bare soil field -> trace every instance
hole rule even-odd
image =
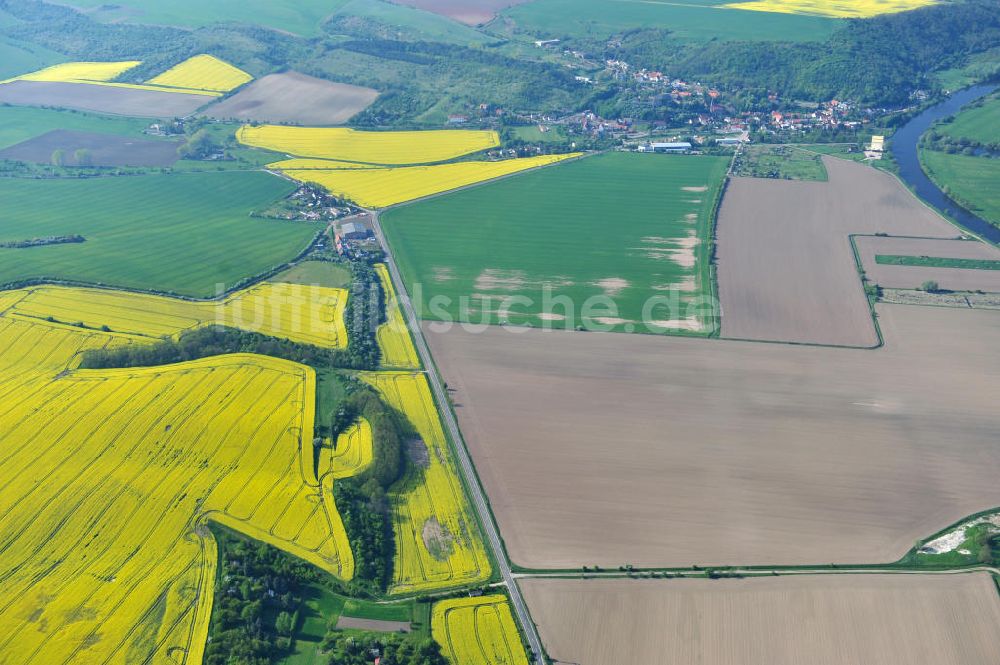
[[[187,116],[208,102],[212,97],[182,93],[165,92],[79,83],[27,81],[18,80],[0,86],[0,102],[15,105],[56,107],[135,117],[166,118]]]
[[[514,563],[529,568],[636,565],[651,566],[809,564],[886,562],[898,559],[919,540],[970,514],[1000,504],[1000,414],[995,407],[1000,388],[1000,356],[995,352],[1000,311],[881,304],[878,308],[887,346],[866,350],[700,339],[490,327],[478,333],[456,329],[434,333],[441,324],[424,324],[433,355],[452,393],[458,419]]]
[[[337,630],[350,629],[383,632],[411,632],[411,626],[410,622],[405,622],[382,620],[366,619],[351,617],[341,616],[336,623]]]
[[[965,269],[881,264],[876,263],[876,255],[925,256],[948,258],[1000,260],[1000,249],[979,241],[936,240],[930,239],[863,236],[854,239],[863,266],[870,281],[886,288],[916,289],[927,280],[937,281],[941,289],[962,291],[982,290],[996,292],[1000,291],[1000,270]]]
[[[511,6],[525,2],[529,0],[390,0],[398,4],[408,6],[442,15],[462,23],[472,26],[483,24],[493,19],[498,12]]]
[[[255,81],[235,94],[207,108],[204,115],[223,120],[250,120],[320,126],[342,124],[374,102],[379,93],[373,89],[329,81],[294,72],[267,75]]]
[[[993,665],[1000,650],[1000,597],[988,573],[952,575],[842,575],[774,577],[737,580],[522,580],[521,586],[548,653],[558,663],[582,665],[618,665],[622,663],[674,663],[688,665],[910,665],[914,663],[941,665]]]
[[[180,143],[169,141],[157,141],[113,135],[65,130],[53,130],[42,135],[0,150],[0,159],[39,163],[50,163],[56,150],[64,151],[64,166],[79,166],[75,153],[79,150],[88,150],[90,157],[90,165],[104,166],[164,167],[173,165],[178,159],[177,149]]]
[[[722,202],[717,228],[718,284],[722,310],[721,336],[738,339],[782,341],[865,347],[878,343],[849,242],[850,233],[903,235],[954,238],[960,231],[923,205],[893,177],[868,166],[836,158],[824,157],[829,182],[812,182],[733,177]]]

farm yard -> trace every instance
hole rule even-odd
[[[920,202],[895,178],[864,165],[831,157],[823,158],[829,182],[782,181],[757,178],[732,178],[721,206],[717,226],[719,295],[722,311],[721,335],[728,338],[863,347],[875,346],[879,342],[855,263],[848,235],[853,233],[903,235],[954,238],[959,231]]]
[[[880,305],[876,308],[887,343],[877,351],[699,339],[531,330],[513,334],[506,329],[436,331],[433,322],[424,326],[434,358],[451,392],[460,424],[514,564],[530,568],[578,568],[583,565],[690,566],[870,563],[896,561],[919,539],[978,511],[1000,505],[1000,457],[995,452],[998,428],[993,397],[1000,388],[1000,365],[994,349],[1000,311]]]
[[[238,92],[204,109],[204,115],[222,120],[256,121],[278,123],[292,123],[321,126],[343,124],[372,104],[380,94],[374,89],[323,80],[296,72],[285,72],[262,77]]]
[[[896,265],[876,260],[880,256],[930,257],[931,264],[934,257],[961,259],[972,261],[1000,261],[1000,249],[979,241],[968,241],[868,236],[855,237],[855,244],[866,275],[870,282],[886,288],[917,289],[927,281],[936,281],[941,289],[961,291],[983,290],[993,292],[1000,292],[1000,270],[970,269],[913,265]]]
[[[589,298],[595,306],[588,313],[587,326],[646,332],[681,331],[707,333],[714,329],[714,311],[701,298],[712,291],[707,257],[711,217],[727,165],[726,158],[614,153],[592,157],[392,210],[382,215],[382,224],[411,296],[419,292],[419,315],[426,319],[494,323],[503,322],[570,329],[585,323],[583,308]],[[644,318],[642,308],[656,296],[655,305]],[[447,298],[432,309],[430,302]],[[542,302],[548,291],[552,302]],[[509,302],[506,318],[501,310]]]
[[[41,278],[70,280],[203,297],[217,296],[219,283],[229,288],[248,275],[259,273],[290,260],[303,250],[320,229],[307,224],[281,223],[247,217],[249,211],[293,192],[294,185],[268,174],[241,172],[149,175],[114,178],[42,180],[0,178],[0,197],[4,202],[4,215],[0,222],[0,241],[21,240],[27,228],[31,237],[67,234],[82,234],[87,242],[71,245],[54,245],[25,249],[0,249],[0,284]]]
[[[447,657],[451,663],[466,665],[529,665],[506,597],[502,595],[493,595],[468,598],[446,600],[435,603],[432,612],[432,632],[436,641],[441,644]]]
[[[986,665],[993,662],[1000,646],[996,627],[1000,621],[1000,599],[993,581],[987,572],[957,575],[855,575],[791,576],[725,580],[638,581],[630,580],[524,580],[523,589],[551,657],[562,663],[585,665],[614,665],[624,662],[659,662],[698,665],[739,665],[745,663],[839,665],[846,663],[877,663],[881,665],[905,665],[915,662],[932,662],[944,665]]]

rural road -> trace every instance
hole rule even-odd
[[[479,482],[470,457],[449,404],[447,393],[437,373],[411,301],[382,231],[378,212],[371,211],[374,231],[385,253],[385,261],[408,325],[412,332],[419,355],[446,426],[450,432],[461,470],[472,498],[474,506],[510,596],[515,614],[533,653],[534,661],[539,665],[545,665],[541,641],[516,582],[497,527],[487,504],[485,494]]]

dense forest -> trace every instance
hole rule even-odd
[[[211,530],[218,543],[220,558],[204,665],[268,665],[290,655],[294,648],[294,636],[301,623],[305,597],[311,587],[326,587],[338,592],[336,580],[296,558],[262,542],[252,541],[223,527],[213,526]],[[329,627],[321,644],[325,661],[331,665],[371,664],[373,652],[381,655],[381,665],[447,665],[438,645],[431,640],[410,635],[392,634],[346,634]]]
[[[370,387],[356,383],[346,398],[339,404],[332,420],[333,439],[359,418],[364,417],[372,428],[373,458],[371,463],[360,475],[334,483],[334,498],[343,519],[356,561],[356,581],[377,591],[385,591],[391,580],[394,557],[394,543],[386,493],[403,475],[407,462],[404,449],[406,440],[414,437],[405,418],[388,407]]]

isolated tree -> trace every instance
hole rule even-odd
[[[50,160],[52,165],[59,167],[64,166],[65,162],[65,151],[61,149],[57,149],[52,152]]]
[[[278,614],[275,623],[275,630],[281,635],[291,635],[294,629],[294,621],[291,613],[283,611]]]
[[[920,288],[924,291],[930,293],[936,293],[939,289],[939,285],[937,281],[933,280],[928,280],[923,282]]]

